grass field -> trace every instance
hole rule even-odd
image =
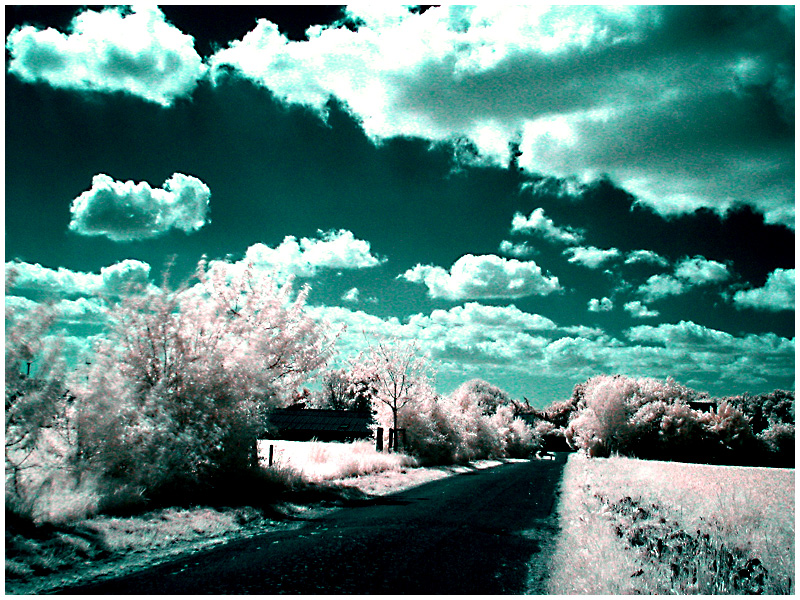
[[[636,593],[725,594],[755,593],[794,594],[794,470],[706,465],[641,460],[625,458],[589,459],[580,454],[573,454],[566,465],[559,504],[560,535],[556,547],[549,587],[552,594],[613,594]]]

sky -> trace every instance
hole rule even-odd
[[[569,397],[574,385],[598,374],[669,378],[714,396],[795,388],[794,6],[583,6],[503,5],[412,7],[374,3],[350,6],[148,6],[124,7],[6,6],[5,261],[19,273],[6,292],[6,306],[25,311],[45,301],[58,303],[67,350],[78,357],[103,330],[101,297],[134,282],[160,283],[169,264],[173,279],[188,276],[200,258],[252,263],[259,273],[310,285],[309,312],[335,326],[346,325],[335,364],[344,364],[377,337],[418,344],[437,365],[436,387],[444,394],[471,378],[482,378],[539,407]]]

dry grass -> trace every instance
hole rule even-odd
[[[270,445],[274,446],[274,468],[289,468],[297,471],[304,480],[314,483],[339,480],[375,473],[390,471],[398,471],[418,466],[417,461],[406,454],[398,453],[377,452],[372,441],[357,441],[349,443],[320,442],[316,441],[308,442],[276,440],[260,440],[259,445],[259,457],[262,465],[267,466]]]
[[[10,532],[6,523],[6,592],[14,594],[37,594],[51,591],[60,587],[109,576],[117,576],[228,541],[233,538],[247,537],[268,531],[297,527],[297,523],[281,522],[265,518],[261,511],[252,508],[216,509],[199,507],[188,509],[169,508],[131,517],[97,516],[59,527],[45,526],[44,530],[33,532],[15,528]]]
[[[564,594],[677,593],[739,593],[750,590],[765,593],[794,593],[794,470],[703,465],[630,459],[626,458],[589,459],[577,454],[571,456],[565,468],[559,505],[559,517],[562,530],[555,553],[550,588],[551,593]]]

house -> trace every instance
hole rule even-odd
[[[689,407],[693,410],[704,412],[716,412],[716,402],[712,400],[694,400],[688,402]]]
[[[320,441],[352,441],[358,439],[369,439],[375,436],[370,428],[373,421],[372,413],[346,410],[313,409],[307,408],[275,409],[269,416],[270,430],[267,435],[274,439],[281,439],[298,441],[316,439]]]

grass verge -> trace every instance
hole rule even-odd
[[[640,460],[625,458],[589,459],[577,453],[569,457],[564,473],[558,511],[561,530],[553,556],[548,592],[555,594],[618,594],[641,593],[720,594],[794,594],[794,470],[719,466]]]

